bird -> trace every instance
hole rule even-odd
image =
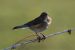
[[[45,31],[52,22],[52,18],[45,12],[43,12],[40,14],[41,15],[36,18],[24,24],[17,26],[13,27],[13,30],[23,28],[28,28],[34,32],[36,34],[38,41],[39,42],[44,39],[45,41],[46,37],[42,32]]]

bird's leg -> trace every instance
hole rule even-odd
[[[45,40],[46,38],[46,36],[41,33],[40,34],[38,33],[35,34],[38,36],[37,39],[39,43],[41,40]]]
[[[41,41],[41,37],[39,36],[37,38],[39,43]]]
[[[42,40],[45,40],[46,38],[46,36],[41,33],[40,33],[42,36]]]
[[[38,42],[40,42],[42,39],[40,35],[39,36],[39,32],[37,35],[37,33],[35,34],[39,37],[37,37]]]

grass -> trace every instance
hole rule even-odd
[[[13,31],[12,29],[14,26],[23,24],[35,18],[40,15],[40,13],[44,11],[48,13],[50,17],[51,16],[53,19],[53,24],[52,22],[51,26],[49,26],[48,30],[47,30],[43,32],[47,34],[50,33],[54,33],[59,31],[63,31],[65,29],[71,28],[75,27],[75,22],[74,24],[75,18],[75,1],[73,0],[0,0],[0,47],[1,49],[9,46],[12,44],[13,44],[19,40],[30,35],[31,34],[33,34],[33,32],[28,29],[23,30],[19,30]],[[56,37],[50,38],[48,39],[43,42],[39,43],[34,43],[26,45],[28,46],[23,46],[15,50],[26,50],[24,49],[29,50],[39,50],[37,49],[42,50],[75,50],[75,39],[74,41],[75,35],[74,37],[75,33],[74,35],[75,32],[72,32],[72,35],[70,36],[67,34],[55,36]]]

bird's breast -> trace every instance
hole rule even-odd
[[[30,27],[30,29],[34,31],[35,32],[41,32],[45,30],[48,26],[47,23],[40,23],[42,24],[38,24]]]

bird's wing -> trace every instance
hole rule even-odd
[[[29,27],[33,25],[35,25],[39,24],[43,22],[43,19],[39,17],[37,18],[36,18],[33,20],[23,25],[27,25]]]

